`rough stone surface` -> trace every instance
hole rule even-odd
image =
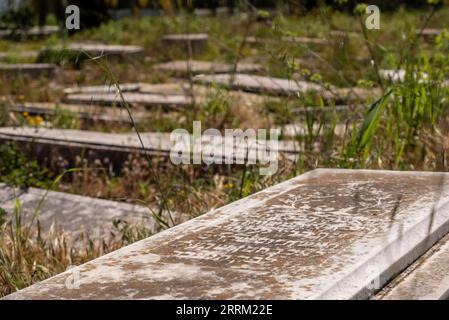
[[[93,198],[65,193],[51,191],[45,196],[46,191],[41,189],[30,188],[26,190],[14,189],[5,185],[0,183],[0,207],[6,210],[9,214],[9,218],[13,218],[14,204],[16,198],[20,200],[21,206],[23,223],[29,224],[33,216],[40,201],[44,199],[42,206],[37,218],[39,220],[43,233],[48,232],[52,224],[69,234],[75,238],[85,232],[89,235],[95,235],[105,239],[108,237],[108,233],[112,228],[112,223],[114,219],[118,219],[125,220],[131,223],[143,225],[148,228],[153,232],[157,232],[158,226],[152,217],[149,209],[139,205],[134,205],[126,203]]]
[[[228,73],[234,71],[234,65],[230,64],[210,62],[208,61],[186,61],[183,60],[179,61],[173,61],[165,63],[153,65],[155,69],[165,71],[184,74],[189,73],[189,70],[192,74],[213,73]],[[237,72],[241,72],[248,73],[257,72],[262,70],[262,66],[256,64],[246,63],[239,63],[237,66]]]
[[[0,63],[0,74],[12,75],[23,74],[21,75],[37,76],[45,74],[50,76],[56,69],[56,65],[52,64],[39,63],[27,64],[6,64]]]
[[[267,299],[334,299],[367,298],[372,292],[368,287],[372,280],[379,277],[381,286],[409,265],[449,231],[449,189],[445,182],[449,174],[440,173],[334,170],[320,170],[310,172],[213,211],[202,216],[78,267],[76,271],[80,273],[80,290],[68,290],[64,284],[71,273],[63,273],[7,297],[7,299]]]
[[[133,56],[141,56],[145,50],[141,46],[122,45],[108,45],[104,44],[84,43],[72,43],[66,46],[56,46],[49,49],[53,51],[65,51],[79,53],[86,53],[90,56],[96,57],[99,56],[110,56],[114,57]],[[48,49],[44,49],[44,52],[48,50]]]
[[[140,141],[135,133],[124,134],[104,133],[90,131],[78,130],[49,129],[43,128],[9,128],[5,127],[0,129],[0,141],[18,141],[23,147],[27,143],[31,145],[39,145],[57,149],[58,148],[72,149],[74,154],[81,154],[80,150],[86,149],[96,151],[100,151],[106,154],[124,154],[125,160],[128,153],[142,153],[144,150],[152,155],[164,157],[169,157],[173,143],[170,140],[170,133],[141,133],[141,135],[145,149],[142,150]],[[300,147],[295,142],[289,141],[279,141],[278,150],[280,153],[291,154],[296,154],[300,151]],[[202,142],[204,145],[209,144],[213,149],[218,147],[212,143],[210,136],[204,136]],[[43,152],[43,156],[49,157],[48,152]],[[36,150],[33,155],[37,156],[38,152]],[[258,144],[252,147],[258,149]],[[68,152],[63,155],[69,157]],[[240,151],[240,146],[235,148]]]
[[[33,27],[26,31],[18,32],[14,32],[11,30],[0,30],[0,38],[16,39],[27,38],[36,38],[45,37],[59,32],[59,30],[60,30],[58,26],[44,26],[40,27]]]
[[[323,38],[305,37],[283,37],[279,40],[280,39],[268,39],[253,37],[247,37],[246,40],[247,43],[256,44],[261,44],[273,42],[281,42],[297,44],[310,45],[322,45],[326,46],[331,44],[331,41],[328,40]]]
[[[73,87],[64,89],[64,93],[67,94],[91,93],[116,93],[118,90],[116,86],[114,85],[99,85],[97,86],[89,86]],[[136,92],[140,90],[141,84],[139,83],[127,83],[123,84],[119,84],[120,90],[123,92]]]
[[[185,107],[191,105],[192,103],[191,97],[184,95],[175,95],[153,94],[134,93],[130,92],[123,92],[123,97],[126,102],[131,105],[156,106],[179,107]],[[90,94],[84,93],[86,94],[69,94],[66,99],[68,103],[81,104],[87,104],[118,105],[122,105],[122,100],[120,95],[116,93],[94,93]]]
[[[243,90],[253,92],[278,94],[287,95],[296,95],[297,93],[301,93],[309,91],[322,91],[323,87],[316,84],[303,81],[297,81],[286,79],[267,77],[244,74],[236,74],[234,75],[224,74],[218,75],[199,75],[194,78],[195,82],[210,84],[215,84],[233,88],[231,89]]]
[[[448,270],[449,262],[449,236],[447,235],[397,277],[389,285],[376,295],[375,299],[392,300],[436,300],[438,299],[445,300],[449,299],[449,274]]]

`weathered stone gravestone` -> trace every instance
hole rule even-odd
[[[88,59],[101,57],[110,58],[138,58],[142,57],[144,53],[144,49],[140,46],[124,45],[111,45],[91,43],[72,43],[67,45],[59,45],[42,49],[39,55],[39,60],[41,61],[68,60],[76,63]]]
[[[157,64],[153,66],[156,70],[166,71],[174,73],[182,74],[186,74],[193,73],[191,74],[214,73],[229,73],[234,71],[235,66],[231,64],[219,63],[212,62],[206,61],[194,61],[196,60],[186,61],[182,60],[180,61],[173,61],[161,64]],[[263,69],[261,65],[249,63],[239,63],[236,68],[236,72],[247,73],[259,72]]]
[[[71,94],[100,93],[114,93],[118,92],[118,88],[113,84],[109,85],[87,86],[67,88],[63,90],[65,94]],[[119,84],[119,87],[122,92],[139,92],[141,85],[140,83],[125,83],[123,84]]]
[[[324,91],[323,87],[317,84],[303,81],[298,81],[287,79],[276,78],[243,74],[237,74],[233,75],[227,74],[221,74],[217,75],[199,75],[194,78],[194,81],[198,83],[223,86],[233,89],[253,92],[277,94],[282,95],[291,95],[295,96],[299,93],[303,93],[309,91]]]
[[[60,30],[58,26],[42,26],[40,27],[36,26],[38,27],[33,27],[27,30],[23,31],[4,30],[0,30],[0,38],[4,38],[8,39],[17,40],[32,38],[40,38],[48,36],[54,34],[58,33]]]
[[[48,76],[54,73],[56,69],[56,65],[52,64],[39,63],[29,64],[8,64],[0,63],[0,74],[9,76],[24,75],[35,77],[43,75],[47,75]]]
[[[357,38],[361,37],[363,35],[360,33],[352,31],[340,30],[331,30],[330,33],[331,36],[340,37]]]
[[[97,159],[107,163],[110,171],[119,172],[124,162],[128,160],[130,154],[147,154],[154,157],[166,159],[171,158],[171,153],[174,143],[170,139],[170,133],[156,133],[149,132],[141,133],[143,147],[136,133],[134,132],[127,134],[104,133],[91,131],[21,127],[13,128],[3,126],[0,130],[0,141],[14,141],[27,153],[39,162],[51,167],[61,158],[67,160],[69,167],[73,167],[78,156],[82,153],[88,161],[92,163]],[[289,159],[294,159],[302,149],[299,144],[293,141],[279,141],[275,151]],[[223,150],[223,145],[206,135],[201,138],[202,145],[208,145],[213,155],[222,159],[223,165],[226,156]],[[247,150],[261,150],[260,144],[250,144],[249,149],[244,149],[240,146],[235,146],[235,159],[245,159],[250,156],[257,156],[259,153],[245,152]],[[201,155],[201,150],[193,150],[193,142],[190,146],[184,145],[178,151],[187,154]],[[179,154],[177,158],[181,159],[183,155]]]
[[[145,134],[143,138],[145,148],[142,148],[140,142],[135,134],[134,135],[94,132],[95,131],[51,129],[41,128],[12,128],[4,127],[0,129],[0,141],[11,141],[16,142],[23,152],[44,165],[51,168],[60,169],[61,159],[63,159],[65,164],[65,168],[72,168],[76,166],[76,159],[81,155],[90,163],[94,163],[98,160],[112,172],[120,172],[123,165],[128,159],[131,154],[137,155],[147,153],[152,156],[167,159],[169,156],[170,145],[169,134],[159,133],[149,134]]]
[[[59,192],[49,191],[46,196],[46,190],[31,188],[25,190],[9,187],[4,184],[0,183],[0,207],[4,209],[8,212],[7,218],[13,218],[14,206],[17,198],[21,205],[22,223],[28,226],[37,212],[34,224],[38,219],[43,233],[48,232],[53,224],[58,228],[69,234],[73,240],[84,233],[91,236],[95,235],[103,240],[107,239],[112,228],[112,222],[117,219],[124,220],[132,224],[141,225],[147,228],[154,233],[158,231],[158,226],[156,222],[152,217],[150,210],[142,206],[125,203],[82,196]],[[172,217],[174,221],[181,222],[181,217],[172,212]],[[35,211],[42,199],[43,201],[42,206],[38,212]],[[171,221],[166,212],[164,220]]]
[[[445,300],[449,299],[449,277],[448,273],[449,257],[449,236],[445,236],[427,252],[418,259],[377,294],[373,299],[380,300]]]
[[[31,115],[47,115],[51,116],[56,114],[58,111],[69,111],[73,116],[87,120],[95,121],[114,122],[122,122],[129,123],[131,122],[128,114],[124,108],[105,108],[101,106],[89,105],[75,105],[71,104],[49,103],[26,102],[24,103],[16,103],[9,106],[9,111],[22,113],[26,112]],[[150,113],[142,111],[133,110],[132,114],[134,121],[139,121],[150,118]]]
[[[252,37],[247,37],[245,40],[246,43],[253,44],[263,44],[267,43],[280,42],[296,44],[309,45],[315,45],[326,46],[331,44],[332,42],[328,40],[323,38],[307,37],[283,37],[279,39],[268,38],[268,39],[264,38]]]
[[[153,106],[176,107],[184,107],[189,106],[193,103],[191,97],[184,95],[175,95],[153,94],[136,93],[128,92],[121,93],[125,101],[130,105],[139,105],[151,107]],[[117,105],[122,105],[123,103],[122,97],[116,93],[93,93],[91,94],[85,93],[83,94],[69,94],[66,99],[68,103],[81,104],[86,104]]]
[[[130,83],[120,84],[120,90],[128,96],[128,93],[150,94],[161,95],[165,97],[175,96],[187,97],[189,102],[193,93],[196,103],[202,103],[218,95],[226,95],[226,99],[232,104],[239,104],[247,106],[255,105],[259,105],[265,102],[266,98],[260,95],[238,91],[227,91],[220,88],[216,88],[209,86],[194,85],[193,87],[187,82],[173,82],[169,83],[161,83],[157,84],[147,83]],[[99,94],[110,94],[117,93],[117,88],[113,85],[104,85],[100,86],[94,86],[65,88],[64,93],[68,95],[79,94],[90,94],[90,97],[95,97]],[[169,106],[170,97],[162,102],[162,106]],[[91,103],[95,99],[88,98],[88,103]],[[273,100],[276,98],[270,98]]]
[[[177,95],[181,95],[186,93],[189,88],[189,84],[184,82],[177,83],[161,83],[157,84],[145,83],[129,83],[119,84],[119,87],[122,92],[135,92],[150,94]],[[119,88],[112,84],[110,85],[86,86],[82,86],[63,89],[65,94],[82,94],[117,93]]]
[[[67,290],[65,283],[69,273],[64,273],[8,296],[7,299],[343,299],[368,298],[420,256],[449,231],[449,189],[446,182],[448,173],[399,172],[360,170],[329,170],[319,169],[300,176],[213,211],[202,216],[78,267],[76,271],[81,274],[79,290]]]
[[[191,53],[195,55],[204,52],[206,49],[209,37],[207,33],[200,33],[196,34],[175,34],[167,35],[163,37],[162,41],[164,45],[170,47],[174,47],[184,51],[184,49],[187,54],[191,49]]]

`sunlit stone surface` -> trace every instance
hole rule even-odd
[[[14,220],[14,210],[16,199],[20,201],[22,220],[23,225],[29,225],[35,215],[34,224],[39,220],[43,235],[47,233],[52,225],[69,234],[74,240],[84,232],[88,235],[93,236],[100,237],[105,240],[109,237],[109,233],[112,228],[112,224],[115,219],[120,219],[137,225],[141,225],[146,227],[153,232],[158,231],[158,225],[152,217],[151,213],[148,208],[138,205],[93,198],[65,193],[50,191],[46,195],[46,190],[33,188],[25,189],[12,188],[0,183],[0,207],[9,213],[8,218]],[[42,200],[42,204],[40,210],[37,209]]]
[[[317,84],[303,81],[298,81],[286,79],[268,77],[243,74],[237,74],[233,75],[227,74],[221,74],[217,75],[197,75],[194,80],[199,83],[203,83],[228,87],[235,89],[253,92],[278,94],[285,95],[295,95],[298,93],[303,93],[309,91],[324,91],[323,87]]]
[[[123,99],[129,104],[133,105],[156,106],[166,106],[177,107],[188,106],[192,104],[192,98],[186,95],[173,95],[153,94],[133,93],[124,92],[122,95],[115,93],[70,94],[66,97],[69,103],[76,103],[80,104],[85,103],[110,104],[122,105]]]
[[[49,49],[50,51],[65,52],[69,52],[86,55],[94,57],[103,56],[113,57],[136,56],[141,56],[145,50],[141,46],[124,45],[112,45],[96,43],[80,43],[72,43],[66,46],[56,46],[48,48],[43,49],[41,53],[46,53]]]
[[[177,73],[190,73],[194,74],[209,73],[229,73],[234,71],[235,66],[231,64],[220,63],[205,61],[173,61],[154,65],[154,69],[165,71]],[[261,65],[249,63],[239,63],[236,68],[235,72],[244,72],[248,73],[255,72],[259,71],[263,69]]]
[[[445,236],[427,252],[416,261],[385,288],[380,293],[376,295],[375,299],[394,300],[426,300],[449,299],[449,275],[448,271],[449,261],[449,236]]]
[[[170,139],[170,133],[145,132],[140,134],[142,143],[135,132],[119,134],[80,130],[53,129],[41,128],[19,127],[15,128],[3,126],[0,130],[0,141],[16,141],[22,146],[27,146],[34,149],[32,154],[33,158],[52,157],[73,158],[82,154],[90,158],[95,158],[97,153],[100,159],[108,155],[112,172],[119,164],[113,159],[121,155],[122,162],[128,158],[128,154],[133,154],[146,152],[151,155],[163,157],[169,157],[175,142]],[[297,154],[301,149],[296,141],[279,141],[276,151],[287,156]],[[211,153],[224,160],[223,144],[219,141],[212,139],[210,135],[202,135],[202,146],[208,145],[212,150],[217,150]],[[184,154],[200,154],[202,150],[193,148],[193,140],[190,145],[182,145],[179,151],[184,150]],[[234,151],[245,158],[249,156],[244,151],[248,144],[238,145],[235,141]],[[264,146],[258,143],[249,144],[251,150],[258,150]],[[269,133],[265,138],[270,139]],[[249,155],[254,155],[250,151]]]
[[[129,298],[168,299],[270,299],[367,298],[377,289],[371,284],[381,287],[420,256],[449,230],[449,189],[446,182],[449,174],[435,173],[319,169],[305,174],[213,211],[202,216],[78,267],[76,271],[81,273],[79,290],[67,289],[66,280],[70,274],[64,273],[9,296],[8,299],[125,299]]]

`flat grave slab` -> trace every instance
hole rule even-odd
[[[164,71],[173,72],[171,73],[188,74],[190,71],[192,74],[213,73],[229,73],[234,71],[234,65],[230,64],[205,61],[196,61],[194,60],[190,61],[180,60],[178,61],[174,61],[153,65],[154,69]],[[261,65],[249,63],[238,63],[236,72],[251,73],[260,71],[264,68]]]
[[[186,93],[189,88],[189,84],[184,82],[176,82],[172,83],[162,83],[158,84],[146,83],[129,83],[119,84],[120,90],[123,92],[146,93],[154,94],[175,95],[181,95]],[[82,94],[113,93],[117,93],[117,89],[115,85],[98,85],[94,86],[81,86],[68,88],[64,89],[64,94]]]
[[[128,45],[109,45],[105,44],[85,43],[72,43],[67,45],[63,45],[46,48],[41,51],[41,54],[44,54],[48,51],[65,52],[69,52],[77,54],[86,54],[91,57],[105,56],[112,57],[130,57],[139,56],[143,55],[144,51],[142,47],[138,46]]]
[[[15,190],[6,186],[4,183],[0,183],[0,205],[5,202],[10,201],[16,197],[16,195]]]
[[[196,102],[204,102],[208,97],[212,97],[218,95],[225,95],[228,100],[232,103],[237,102],[242,103],[247,106],[261,104],[266,102],[266,97],[256,94],[236,90],[236,91],[228,90],[230,91],[225,91],[220,88],[219,89],[208,86],[196,85],[193,85],[193,92]],[[178,82],[176,83],[150,84],[144,83],[141,84],[139,92],[144,93],[150,93],[172,95],[189,95],[192,88],[188,82]]]
[[[48,36],[54,34],[58,33],[60,30],[58,26],[35,26],[25,31],[21,31],[15,32],[12,30],[0,30],[0,38],[14,39],[29,38],[39,38]]]
[[[342,30],[331,30],[330,33],[331,36],[340,37],[358,38],[362,36],[362,34],[358,32]]]
[[[312,37],[283,37],[279,39],[269,38],[264,38],[254,37],[250,36],[252,37],[247,37],[245,41],[250,44],[261,44],[277,42],[291,43],[295,44],[310,45],[315,45],[326,46],[331,44],[332,42],[330,40],[322,38]]]
[[[170,133],[155,133],[149,132],[141,133],[144,149],[141,144],[135,132],[119,134],[89,131],[22,127],[1,127],[0,132],[0,141],[16,141],[21,147],[32,149],[31,156],[35,159],[45,159],[62,157],[69,160],[83,154],[91,160],[108,158],[110,170],[116,172],[127,159],[129,154],[140,154],[147,153],[152,156],[163,158],[169,158],[174,143],[170,139]],[[279,141],[277,151],[288,159],[294,158],[301,150],[299,143],[292,141]],[[217,150],[212,153],[224,159],[224,152],[219,153],[218,150],[223,150],[221,146],[209,136],[203,136],[202,145],[208,145],[210,150]],[[236,159],[245,159],[255,154],[240,152],[243,148],[236,146]],[[186,146],[177,151],[193,151],[194,155],[199,153]],[[260,150],[259,144],[251,144],[249,150]]]
[[[386,171],[317,169],[240,200],[78,267],[81,281],[79,290],[67,290],[65,280],[72,273],[64,273],[8,296],[6,299],[341,299],[368,298],[374,291],[371,286],[375,279],[381,287],[395,275],[403,270],[449,231],[449,189],[445,181],[449,176],[445,173],[403,172]]]
[[[25,64],[10,64],[0,63],[0,74],[11,76],[20,74],[21,75],[35,76],[46,75],[50,75],[54,73],[56,69],[56,65],[52,64],[41,63]]]
[[[297,81],[286,79],[268,77],[243,74],[237,74],[233,75],[227,74],[220,74],[218,75],[199,75],[194,78],[195,82],[203,84],[215,84],[221,86],[229,87],[232,89],[263,93],[269,93],[283,95],[295,95],[299,93],[303,93],[309,91],[324,91],[323,87],[317,84],[303,81]]]
[[[64,89],[64,93],[67,94],[90,93],[115,93],[118,91],[115,85],[100,85],[96,86],[81,86],[68,88]],[[141,85],[140,83],[125,83],[123,84],[119,84],[120,90],[123,92],[139,92]]]
[[[141,93],[123,92],[123,97],[126,102],[131,105],[139,105],[151,107],[154,106],[177,107],[184,107],[189,106],[193,103],[191,97],[184,95],[145,94]],[[123,103],[120,95],[116,93],[94,93],[90,94],[86,93],[84,94],[69,94],[66,99],[68,103],[79,104],[88,104],[115,105],[119,105]]]
[[[169,101],[173,101],[175,99],[190,101],[190,90],[192,89],[188,82],[173,82],[169,83],[154,84],[150,83],[132,83],[120,84],[120,90],[128,96],[130,93],[137,94],[141,94],[141,96],[146,96],[143,94],[149,94],[167,97],[167,99],[163,98],[163,106],[170,106]],[[233,102],[243,103],[247,105],[261,104],[267,99],[260,95],[239,91],[228,91],[218,90],[210,86],[194,85],[193,88],[193,94],[195,98],[195,102],[204,102],[208,97],[212,97],[217,94],[224,95]],[[90,95],[90,97],[95,97],[99,94],[112,94],[117,92],[115,86],[104,85],[100,86],[74,87],[65,89],[64,92],[69,95],[78,94]],[[91,101],[95,101],[95,98],[86,100],[86,96],[83,96],[83,103],[91,103]],[[172,96],[176,98],[169,98]]]
[[[445,300],[449,299],[449,276],[448,272],[449,260],[449,236],[445,236],[429,250],[398,276],[373,298],[377,300]]]
[[[9,219],[13,218],[14,204],[16,198],[20,200],[22,212],[23,223],[29,225],[35,213],[40,201],[44,199],[43,205],[38,213],[38,216],[34,222],[38,219],[44,233],[48,232],[53,223],[61,230],[63,230],[75,238],[85,232],[89,235],[96,235],[104,239],[108,238],[108,234],[112,228],[112,222],[116,219],[121,219],[133,224],[138,224],[144,226],[154,233],[158,232],[158,226],[149,209],[143,206],[120,202],[81,196],[67,193],[51,191],[45,196],[46,190],[34,188],[23,190],[16,188],[9,187],[4,184],[0,183],[0,207],[7,211]],[[172,216],[179,221],[180,216]],[[167,214],[164,218],[168,218]]]
[[[80,105],[70,104],[52,103],[27,102],[23,103],[16,103],[9,106],[8,109],[13,112],[17,112],[22,113],[26,112],[32,115],[55,115],[59,110],[71,112],[75,117],[94,121],[117,122],[131,122],[127,113],[123,108],[105,108],[101,106],[89,105]],[[133,110],[132,115],[135,121],[138,121],[150,118],[150,112]]]
[[[141,146],[135,134],[125,134],[105,133],[92,131],[76,130],[54,129],[41,128],[19,127],[15,128],[9,127],[2,127],[0,130],[0,140],[28,141],[36,143],[46,143],[76,148],[77,147],[90,147],[104,150],[132,152],[140,150]],[[145,149],[148,151],[160,151],[165,154],[170,149],[169,138],[169,134],[161,133],[147,134],[144,140]]]
[[[198,54],[204,52],[207,46],[208,41],[209,37],[207,33],[198,33],[196,34],[177,34],[165,35],[162,39],[164,46],[169,46],[176,47],[187,52],[189,51],[189,45],[192,51],[192,54]]]

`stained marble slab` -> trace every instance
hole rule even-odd
[[[48,166],[53,166],[63,158],[73,165],[76,158],[82,155],[88,160],[93,161],[100,160],[108,163],[109,170],[113,172],[119,172],[123,164],[131,154],[148,154],[159,158],[166,159],[170,156],[174,143],[170,139],[170,133],[157,133],[147,132],[141,133],[144,149],[135,132],[121,134],[96,132],[91,131],[20,127],[14,128],[10,127],[2,127],[0,131],[0,141],[16,141],[20,147],[32,157]],[[227,142],[234,143],[234,164],[238,159],[240,163],[245,159],[258,160],[258,151],[267,150],[266,145],[262,144],[257,140],[248,144],[237,145],[236,139],[232,141],[225,141],[225,145],[231,145]],[[303,150],[297,141],[279,141],[277,146],[268,149],[276,151],[278,156],[282,154],[285,158],[293,160]],[[227,156],[223,151],[224,145],[214,139],[209,135],[203,135],[201,140],[203,147],[206,146],[214,158],[224,160]],[[176,150],[180,152],[179,157],[182,157],[181,151],[185,154],[203,155],[193,149],[193,142],[189,145],[184,145]],[[178,159],[177,155],[171,155],[173,157]]]
[[[324,91],[323,87],[317,84],[303,81],[297,81],[288,79],[276,78],[243,74],[237,74],[233,75],[227,74],[221,74],[217,75],[199,75],[194,78],[195,82],[199,83],[223,86],[238,90],[242,90],[261,93],[269,93],[285,95],[296,95],[297,93],[301,93],[309,91]]]
[[[190,96],[176,94],[178,95],[136,93],[132,92],[123,92],[123,97],[126,102],[131,105],[153,106],[182,107],[190,106],[192,104],[192,100]],[[80,94],[71,94],[67,95],[66,102],[74,104],[88,104],[115,105],[122,105],[122,97],[117,93],[82,93]]]
[[[333,43],[329,40],[324,38],[312,37],[287,36],[286,36],[279,39],[269,38],[251,37],[247,37],[245,41],[251,44],[261,44],[277,42],[281,42],[297,44],[308,45],[316,45],[327,46]]]
[[[317,169],[215,210],[204,215],[92,261],[11,295],[6,299],[353,299],[369,298],[375,291],[377,285],[381,287],[413,262],[449,231],[449,188],[446,181],[449,175],[445,173]],[[67,289],[65,282],[74,270],[80,274],[79,290]]]
[[[80,42],[78,43],[71,43],[67,45],[59,45],[47,48],[41,49],[41,54],[45,54],[47,51],[66,52],[73,52],[79,54],[86,54],[91,57],[105,56],[110,57],[132,57],[139,56],[143,55],[144,51],[143,47],[130,45],[115,45],[96,43],[84,43]]]
[[[158,231],[159,227],[152,215],[150,209],[140,205],[81,196],[67,193],[50,191],[46,195],[46,190],[34,188],[22,189],[9,187],[4,184],[0,183],[0,207],[8,212],[7,219],[13,219],[14,206],[16,199],[20,200],[22,217],[22,222],[28,226],[31,221],[33,216],[38,213],[34,222],[38,219],[43,233],[48,233],[53,224],[57,228],[71,235],[73,239],[81,235],[85,232],[91,236],[95,235],[105,240],[112,229],[112,224],[114,220],[123,220],[132,224],[144,226],[154,233]],[[180,222],[181,217],[172,212],[173,220]],[[38,212],[35,211],[41,200],[43,200],[41,208]],[[166,213],[164,219],[171,221]]]
[[[14,39],[31,38],[39,38],[48,36],[54,34],[58,33],[61,29],[57,26],[36,26],[27,30],[15,32],[16,31],[5,29],[7,30],[0,30],[0,38]]]
[[[116,93],[119,89],[114,85],[112,84],[110,85],[85,86],[81,86],[66,88],[64,89],[64,93],[67,94],[91,93]],[[119,87],[122,92],[138,92],[141,86],[141,83],[124,83],[119,85]]]
[[[210,73],[214,74],[221,73],[229,73],[234,71],[234,65],[230,64],[214,62],[204,61],[198,61],[194,60],[190,61],[180,60],[157,64],[153,66],[156,70],[166,71],[176,73],[185,74],[189,73],[195,74]],[[251,73],[260,71],[263,69],[261,65],[250,63],[238,63],[236,71],[238,72],[247,73]]]
[[[373,299],[380,300],[449,300],[449,274],[448,270],[449,262],[449,234],[439,241],[428,251],[418,259],[377,294]]]

